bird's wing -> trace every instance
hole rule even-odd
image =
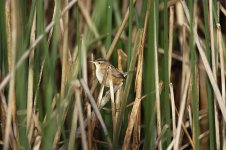
[[[123,72],[113,66],[111,66],[112,72],[112,76],[119,78],[125,78],[125,76]]]

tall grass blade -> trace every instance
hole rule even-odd
[[[212,91],[211,84],[208,78],[207,81],[207,87],[208,103],[208,114],[209,120],[208,118],[209,123],[209,127],[210,135],[209,133],[210,141],[210,150],[216,149],[215,148],[215,138],[214,129],[215,131],[214,124],[214,103]],[[204,7],[204,14],[205,36],[206,55],[209,63],[211,62],[210,53],[209,41],[210,41],[209,33],[208,22],[208,1],[203,1]]]
[[[151,0],[150,3],[150,12],[148,24],[147,43],[147,50],[145,50],[144,55],[144,80],[147,84],[144,85],[144,90],[145,94],[148,94],[152,91],[155,91],[155,82],[154,77],[155,79],[154,58],[154,38],[155,38],[153,33],[155,32],[154,29],[154,22],[153,24],[155,18],[153,14],[154,14],[155,9],[154,8],[154,1]],[[147,96],[147,97],[143,103],[144,109],[144,114],[145,118],[144,118],[146,126],[146,127],[144,132],[148,134],[145,134],[145,138],[144,149],[146,150],[155,148],[155,141],[156,127],[155,122],[156,118],[155,111],[151,111],[150,113],[150,110],[155,110],[155,94],[151,94]],[[156,25],[156,31],[158,27]],[[158,31],[156,34],[157,37],[158,33]]]
[[[128,74],[126,81],[124,93],[120,101],[121,101],[121,106],[117,121],[116,126],[116,130],[115,135],[113,139],[113,149],[117,149],[119,137],[121,132],[121,126],[123,121],[125,109],[128,98],[129,92],[131,87],[133,76],[132,72],[131,74]],[[143,30],[141,29],[140,28],[137,32],[133,50],[132,51],[132,56],[130,65],[129,70],[130,71],[134,70],[135,69],[135,65],[137,57],[137,53],[141,43],[142,34]]]
[[[196,56],[194,38],[194,1],[192,0],[190,1],[189,1],[190,19],[190,35],[189,39],[191,52],[191,65],[192,83],[192,100],[193,107],[192,105],[193,111],[193,139],[195,144],[195,148],[198,150],[200,149],[199,140],[199,122],[198,118],[199,106],[198,101],[197,88],[197,84],[196,67]]]
[[[169,92],[169,74],[168,76],[169,70],[169,52],[168,48],[169,48],[168,42],[169,44],[168,35],[168,11],[167,2],[169,1],[165,0],[164,1],[164,92],[163,90],[164,97],[165,111],[166,123],[169,127],[171,123],[170,114],[170,109]],[[166,138],[167,146],[170,143],[171,139],[171,129],[169,128],[166,132]]]
[[[132,30],[133,16],[133,0],[130,0],[129,3],[129,13],[130,11],[129,16],[129,27],[128,42],[127,50],[128,62],[127,60],[128,63],[127,64],[128,68],[131,60],[132,45]]]

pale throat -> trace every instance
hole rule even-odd
[[[104,77],[103,73],[102,73],[100,68],[98,66],[96,69],[96,75],[99,82],[102,83],[103,79],[103,75]]]

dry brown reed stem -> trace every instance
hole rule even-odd
[[[143,59],[142,61],[143,55],[143,50],[140,49],[143,49],[142,46],[140,46],[138,54],[138,61],[137,70],[135,86],[136,88],[136,96],[134,104],[133,102],[133,107],[131,112],[128,125],[124,139],[123,145],[122,149],[125,150],[129,148],[130,140],[132,132],[134,127],[134,123],[135,123],[138,110],[140,105],[141,99],[141,94],[142,86],[141,88],[142,80],[142,69]],[[144,31],[143,33],[143,37],[145,35]]]
[[[150,11],[149,4],[149,0],[148,3],[148,8],[146,12],[144,26],[144,30],[142,34],[141,44],[140,44],[138,52],[138,62],[136,76],[135,85],[136,93],[136,97],[133,106],[130,116],[129,122],[128,125],[124,139],[123,145],[122,149],[125,150],[129,148],[130,140],[133,128],[134,128],[134,124],[136,120],[136,118],[138,114],[141,100],[142,94],[142,84],[143,62],[143,55],[144,45],[146,37],[147,27],[149,15],[149,9]]]
[[[176,137],[174,138],[175,142],[174,146],[174,150],[178,150],[179,146],[179,141],[180,141],[179,139],[181,131],[181,127],[183,120],[184,113],[185,109],[185,107],[187,96],[189,84],[190,78],[190,70],[187,70],[186,78],[185,82],[184,93],[183,93],[180,105],[180,109],[179,114],[177,126]]]
[[[175,9],[176,13],[175,12],[176,16],[177,24],[182,27],[185,22],[184,14],[183,9],[181,3],[177,2],[179,3],[176,3],[176,11]],[[181,33],[181,31],[178,32],[180,32],[179,39],[181,43],[182,41],[181,36],[182,38]]]
[[[12,8],[11,3],[9,0],[5,2],[5,13],[6,29],[7,45],[7,49],[8,65],[9,73],[11,73],[12,69],[12,14],[13,16],[12,12]],[[12,114],[13,128],[11,129],[15,129],[10,136],[14,134],[14,136],[18,135],[17,129],[15,128],[17,128],[16,123],[16,103],[15,90],[14,88],[13,100],[14,102],[12,110],[13,111]],[[17,132],[17,133],[13,133],[16,132]],[[14,145],[16,146],[15,143]],[[18,140],[17,141],[18,143]]]
[[[180,55],[173,52],[172,53],[172,58],[174,59],[182,62],[183,60],[183,59]],[[163,48],[158,48],[158,53],[160,54],[164,54],[165,53]],[[176,50],[171,50],[174,51]]]
[[[199,136],[199,139],[200,141],[204,138],[209,135],[209,131],[207,131],[203,133]],[[187,143],[185,144],[182,146],[181,146],[179,150],[183,150],[188,148],[190,145],[191,144]]]
[[[186,38],[187,34],[186,33],[186,28],[183,24],[182,29],[182,74],[180,93],[180,97],[182,97],[184,89],[184,87],[186,76],[186,72],[189,68],[189,58],[190,48],[189,50]]]
[[[167,7],[168,7],[172,6],[176,4],[181,0],[168,0]],[[159,6],[159,9],[157,10],[162,11],[164,10],[164,2],[162,2]]]
[[[88,150],[87,143],[86,133],[85,128],[83,116],[83,114],[81,100],[80,90],[77,88],[75,89],[76,93],[75,91],[76,97],[76,103],[78,111],[79,122],[81,131],[82,141],[82,145],[84,150]]]
[[[93,145],[92,142],[93,144],[93,136],[92,129],[93,131],[92,123],[92,119],[89,119],[87,123],[88,123],[87,131],[88,143],[88,149],[92,149]],[[87,118],[91,118],[92,116],[92,112],[90,102],[89,104],[87,100],[85,105],[87,106]],[[95,78],[95,66],[93,65],[91,65],[91,68],[92,72],[90,76],[91,76],[90,79],[90,81],[93,81]],[[92,53],[91,55],[91,61],[95,60],[94,59],[94,57]],[[91,82],[92,84],[94,83],[92,82]]]
[[[85,4],[81,1],[78,1],[79,8],[80,8],[83,15],[86,21],[88,26],[93,33],[96,39],[99,39],[100,38],[100,34],[99,34],[97,29],[91,18],[87,9],[84,5]],[[101,52],[104,58],[105,56],[106,58],[106,51],[104,46],[102,42],[99,40],[98,43],[98,45],[101,45]]]
[[[157,120],[157,134],[159,138],[161,134],[161,111],[160,100],[159,83],[159,78],[158,65],[159,67],[158,62],[158,54],[157,49],[156,28],[156,24],[154,24],[154,61],[155,77],[155,86],[156,94],[155,92],[156,100],[156,104]],[[161,138],[158,145],[158,150],[162,150],[162,145]],[[156,16],[155,11],[156,13],[155,9],[156,11],[155,4],[155,0],[154,2],[154,14],[152,15]],[[154,22],[156,22],[156,17],[154,17]]]
[[[35,139],[34,141],[34,145],[32,149],[35,150],[40,150],[41,148],[41,136],[38,135]]]
[[[63,19],[64,32],[63,35],[63,41],[62,58],[62,71],[61,86],[60,96],[62,101],[63,100],[65,92],[66,79],[67,67],[68,63],[67,62],[68,46],[68,13],[69,15],[68,11],[64,14]],[[68,0],[61,0],[61,5],[63,8],[68,5]]]
[[[88,11],[84,5],[85,4],[81,1],[79,1],[78,4],[79,8],[80,8],[83,15],[86,21],[88,26],[93,33],[96,38],[99,38],[100,36],[96,27],[94,23],[93,23]]]
[[[67,10],[63,16],[63,24],[64,30],[63,35],[62,39],[63,38],[62,55],[62,59],[61,57],[62,63],[61,81],[60,99],[62,103],[63,99],[64,101],[65,92],[65,88],[67,80],[68,68],[68,18],[69,14]],[[61,126],[60,124],[56,125],[58,126],[56,132],[53,144],[53,146],[55,149],[60,138],[61,130]],[[61,0],[61,4],[62,8],[66,7],[68,4],[68,0]],[[66,113],[64,109],[63,112],[63,118],[65,118]],[[59,20],[61,23],[60,17]],[[56,5],[55,6],[56,8]]]
[[[140,147],[141,141],[140,137],[141,139],[141,104],[138,109],[137,115],[136,116],[136,120],[134,124],[133,134],[133,138],[132,149],[134,150],[138,150]]]
[[[163,136],[169,127],[167,124],[165,124],[162,129],[161,132],[160,136],[158,137],[157,138],[156,143],[155,141],[155,145],[158,145],[160,141],[163,137]]]
[[[184,132],[185,132],[186,135],[190,143],[190,144],[194,150],[195,150],[195,146],[193,141],[187,129],[187,127],[183,121],[182,124],[181,124]],[[178,117],[179,115],[179,113],[176,107],[175,106],[175,110]],[[189,125],[187,126],[190,126],[190,122]]]
[[[28,140],[30,144],[31,142],[32,135],[34,124],[34,122],[30,119],[32,119],[32,115],[33,99],[33,94],[34,96],[33,89],[34,73],[34,50],[31,51],[29,58],[28,75],[28,86],[27,103],[27,133],[31,135],[29,136]],[[35,40],[36,21],[36,9],[35,9],[33,21],[32,28],[31,27],[30,43],[33,43]]]
[[[7,46],[8,62],[8,68],[10,73],[12,69],[11,64],[12,66],[12,49],[11,45],[12,39],[12,35],[11,30],[12,26],[11,13],[12,15],[10,1],[6,1],[5,4],[5,10],[4,14],[5,13],[6,29],[7,42]],[[15,145],[14,148],[15,146],[16,148],[16,144],[14,136],[13,137],[14,132],[12,132],[12,128],[10,126],[11,130],[10,128],[11,132],[10,130],[11,134],[10,132],[10,138],[13,139],[13,143],[12,145]],[[15,105],[13,109],[14,110],[13,114],[12,114],[15,121],[16,115]],[[15,91],[14,89],[13,99],[15,99]],[[4,135],[5,129],[4,127],[3,136]],[[4,121],[4,126],[5,126],[6,121],[5,123]],[[7,105],[6,108],[7,110]],[[6,118],[6,113],[5,116]],[[11,141],[10,143],[11,144]]]
[[[101,87],[98,95],[97,102],[97,106],[99,107],[101,103],[102,97],[103,99],[104,86],[105,85],[101,85]]]
[[[33,117],[31,115],[30,121],[29,119],[30,124],[28,129],[27,134],[28,143],[31,145],[32,145],[32,137],[34,134],[33,135],[34,128],[35,126]]]
[[[123,72],[122,61],[123,59],[126,64],[128,57],[126,53],[121,49],[118,49],[117,54],[118,52],[118,69]]]
[[[123,72],[122,63],[122,59],[126,62],[127,62],[127,58],[128,58],[125,52],[124,53],[122,49],[118,49],[117,54],[118,52],[118,69]],[[119,110],[120,108],[121,103],[120,100],[121,95],[122,97],[123,89],[124,89],[123,86],[116,92],[116,101],[115,99],[116,106],[116,110]],[[116,111],[116,121],[117,119],[119,113],[120,112]]]
[[[221,3],[220,5],[220,9],[221,11],[224,15],[225,17],[226,15],[226,10],[222,5]]]
[[[215,95],[221,111],[222,115],[224,119],[225,122],[226,120],[226,108],[223,103],[223,100],[218,87],[216,81],[214,79],[211,69],[209,65],[206,57],[204,51],[201,46],[198,38],[198,35],[195,36],[196,40],[195,39],[196,43],[196,46],[197,44],[198,50],[199,52],[205,68],[211,84]]]
[[[175,108],[175,102],[174,97],[173,86],[171,82],[169,85],[170,89],[170,93],[171,107],[172,111],[171,109],[172,113],[172,120],[173,134],[173,138],[175,138],[176,132],[176,123]]]
[[[169,51],[168,49],[169,53],[169,57],[168,55],[169,59],[169,65],[168,63],[169,67],[169,78],[170,80],[171,70],[172,58],[172,54],[173,40],[173,34],[174,20],[174,7],[172,6],[170,6],[170,11],[169,16],[170,14],[169,21]]]
[[[92,129],[92,123],[90,119],[88,122],[87,137],[88,135],[88,149],[92,149],[92,138],[93,140],[92,131],[91,133]],[[92,113],[91,106],[87,101],[86,107],[87,105],[87,118],[91,118]],[[76,136],[76,131],[75,134]]]
[[[1,127],[2,135],[5,135],[6,124],[7,110],[8,109],[7,106],[5,95],[4,96],[2,92],[0,92],[0,97],[1,103],[0,101],[1,116],[2,123]],[[13,134],[14,134],[11,125],[10,127],[10,136],[9,134],[10,138],[10,146],[13,147],[17,147],[17,145],[15,137]],[[4,142],[2,142],[2,144],[3,146]]]
[[[8,102],[8,106],[6,120],[6,126],[4,138],[4,150],[8,150],[9,148],[9,141],[11,125],[11,121],[13,113],[14,112],[13,107],[16,108],[15,105],[15,71],[16,55],[17,39],[18,33],[17,28],[18,30],[18,24],[17,17],[18,11],[16,1],[11,1],[11,10],[12,8],[11,16],[12,28],[11,32],[12,44],[10,49],[11,51],[11,77],[9,85],[9,91]]]
[[[182,69],[183,67],[183,61],[186,57],[185,58],[182,54],[182,56],[176,53],[172,52],[172,58],[178,61],[182,62]],[[165,53],[163,48],[158,48],[158,53],[160,54],[164,54]],[[200,65],[198,67],[200,68],[198,69],[205,70],[204,66]],[[189,62],[187,61],[184,62],[186,67],[187,66],[189,65]],[[224,74],[226,77],[226,70],[224,70]],[[189,52],[187,52],[188,48],[186,48],[185,52],[187,53]],[[219,64],[218,68],[221,69],[221,67]],[[205,48],[205,46],[203,45],[201,46]],[[185,47],[187,47],[187,46],[186,44]],[[172,50],[175,51],[177,50]],[[184,52],[183,53],[184,55]]]
[[[184,132],[185,132],[186,135],[193,150],[194,149],[195,150],[195,146],[191,137],[187,129],[186,122],[185,124],[182,120],[182,125],[181,123]],[[167,150],[173,149],[172,148],[175,142],[175,137],[167,148]],[[176,107],[174,106],[175,107],[175,111],[177,115],[178,117],[179,115],[179,113]],[[190,122],[189,125],[187,126],[190,126]]]
[[[43,32],[40,36],[39,35],[36,39],[26,51],[27,52],[24,52],[22,56],[21,56],[16,64],[16,65],[15,69],[19,68],[25,60],[29,55],[32,50],[38,45],[45,36],[54,26],[56,22],[55,21],[51,21],[47,27],[45,28],[44,33]],[[76,0],[71,0],[68,4],[63,10],[61,13],[60,18],[78,1]],[[9,73],[0,84],[0,91],[3,90],[3,89],[7,84],[8,83],[10,78],[11,78],[11,73]]]
[[[139,50],[138,55],[138,60],[137,71],[135,84],[136,92],[136,98],[133,107],[130,117],[130,121],[128,125],[127,132],[129,128],[130,129],[132,133],[133,126],[134,126],[134,134],[136,134],[135,132],[135,128],[136,123],[139,123],[140,121],[138,115],[139,117],[140,111],[140,105],[142,93],[142,77],[143,67],[142,69],[143,63],[143,50],[142,45]],[[139,138],[137,139],[135,139],[137,143],[133,144],[133,149],[138,149],[139,149],[140,137],[139,133],[138,133],[137,137]],[[126,147],[127,149],[129,144],[130,139],[129,141],[131,135],[127,135],[127,133],[124,139],[124,143],[126,144],[127,144]],[[143,32],[143,37],[145,36],[145,32]],[[131,122],[133,122],[133,123],[131,126]],[[127,143],[125,143],[125,139],[127,142]],[[134,146],[135,146],[137,147],[135,148]],[[137,144],[139,145],[135,145],[136,144]],[[141,46],[142,44],[143,44],[142,42]],[[136,131],[138,132],[140,131]],[[124,147],[124,144],[123,145]]]
[[[86,83],[88,83],[87,70],[88,70],[87,67],[87,51],[85,47],[85,43],[84,39],[81,39],[81,55],[82,59],[81,57],[82,61],[81,59],[82,63],[81,61],[82,65],[82,73],[83,79],[84,79]]]
[[[69,140],[68,148],[72,150],[76,148],[74,148],[75,144],[76,132],[77,127],[78,115],[78,110],[77,106],[78,108],[77,103],[78,99],[76,99],[77,98],[77,94],[79,94],[80,93],[76,93],[78,91],[75,91],[76,94],[75,99],[74,106],[73,115],[72,117],[71,128]],[[75,88],[79,88],[79,82],[76,82],[75,84]],[[81,97],[78,95],[79,99]]]
[[[122,23],[119,28],[117,32],[113,41],[112,42],[106,57],[107,60],[109,60],[113,52],[118,40],[120,37],[128,21],[129,17],[129,8],[128,8],[125,16]],[[133,6],[136,2],[136,0],[133,0]]]
[[[183,113],[185,114],[183,115],[188,117],[188,121],[186,123],[185,121],[186,128],[191,128],[192,132],[191,130],[192,133],[190,134],[193,135],[194,135],[194,131],[193,133],[194,128],[192,112],[191,105],[189,101],[191,101],[192,100],[190,95],[192,94],[192,82],[190,81],[188,92],[187,102],[185,110],[187,110]],[[180,138],[180,142],[179,145],[182,145],[183,142],[184,132],[181,132]],[[191,140],[193,144],[195,142],[194,140],[194,136],[192,136]],[[182,127],[183,129],[183,124]],[[190,139],[190,136],[189,137]]]
[[[104,97],[102,97],[102,98],[99,105],[97,104],[99,103],[96,104],[98,109],[100,110],[106,105],[110,98],[110,91],[107,91]],[[83,122],[85,122],[85,126],[87,126],[88,122],[92,119],[93,122],[92,121],[92,125],[94,121],[96,119],[95,112],[96,111],[92,111],[90,117],[87,117],[85,121]],[[122,85],[122,84],[114,88],[114,93],[120,89]],[[79,136],[81,132],[80,133],[80,129],[77,129],[78,132],[77,133],[76,132],[77,136]],[[95,127],[93,124],[92,127]],[[145,97],[140,98],[142,99]]]
[[[41,149],[39,148],[41,144],[41,137],[42,139],[41,134],[41,130],[42,132],[41,127],[38,117],[39,119],[39,114],[36,115],[35,113],[31,114],[33,115],[32,118],[34,122],[35,127],[33,135],[34,141],[34,145],[32,149],[38,148],[37,149],[37,150]]]
[[[185,22],[185,16],[183,11],[182,4],[178,2],[177,4],[176,2],[175,10],[176,20],[176,24],[180,25],[179,26],[178,36],[179,40],[179,45],[180,43],[182,57],[179,57],[182,59],[180,59],[182,63],[182,68],[181,79],[180,94],[179,92],[180,99],[183,94],[183,90],[184,86],[183,87],[185,80],[185,72],[186,68],[184,67],[188,66],[184,64],[186,64],[188,59],[184,59],[187,57],[186,53],[188,53],[186,37],[186,32],[184,24]],[[174,50],[172,50],[172,56],[175,60],[174,54]]]
[[[140,138],[141,134],[141,105],[139,105],[138,108],[137,113],[135,119],[134,127],[133,132],[133,138],[132,149],[134,150],[138,150],[140,146],[141,140]],[[141,87],[140,93],[140,100],[141,98],[140,103],[141,103],[142,97],[141,97],[142,93],[141,92],[142,92],[142,88]],[[140,73],[141,75],[136,75],[138,76],[136,77],[141,76],[142,79],[142,77],[142,73]],[[136,88],[138,90],[139,88],[140,87]],[[139,56],[142,54],[137,55]]]
[[[220,64],[221,82],[221,92],[224,105],[225,105],[226,102],[224,101],[226,100],[225,97],[226,99],[225,94],[225,83],[224,68],[224,56],[222,46],[222,37],[221,28],[220,24],[217,24],[217,43],[219,52]],[[223,142],[222,140],[223,144],[223,149],[226,149],[226,129],[225,125],[226,126],[225,122],[223,122],[222,132]]]
[[[205,54],[202,46],[201,45],[200,38],[197,34],[197,32],[193,32],[195,33],[195,42],[197,47],[202,60],[206,71],[211,84],[215,95],[220,109],[223,117],[224,121],[226,121],[226,108],[223,103],[223,100],[221,96],[220,91],[216,82],[216,80],[215,80],[209,64]],[[189,14],[187,6],[185,2],[183,1],[181,1],[185,13],[188,21],[190,22],[189,18]]]
[[[82,86],[84,90],[87,95],[88,99],[90,100],[91,106],[92,106],[94,111],[96,115],[99,120],[102,127],[105,135],[107,139],[109,146],[112,147],[112,143],[109,136],[109,133],[106,127],[102,118],[101,113],[100,113],[95,101],[86,83],[84,80],[85,79],[81,79],[80,81]]]
[[[11,29],[11,25],[12,23],[10,17],[11,12],[10,1],[5,1],[5,12],[6,28],[7,42],[7,46],[8,62],[8,68],[10,73],[11,71],[11,44],[12,46],[11,42],[12,44]]]

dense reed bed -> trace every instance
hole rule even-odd
[[[181,149],[226,149],[226,125],[225,68],[226,52],[225,48],[226,34],[226,2],[214,0],[122,0],[10,0],[2,0],[0,4],[0,138],[0,149],[85,149],[102,149],[143,149],[147,150],[158,149],[176,150]],[[121,86],[115,86],[109,77],[109,88],[97,82],[95,66],[90,62],[98,58],[103,58],[127,75]],[[113,72],[108,70],[106,76],[112,76]]]

